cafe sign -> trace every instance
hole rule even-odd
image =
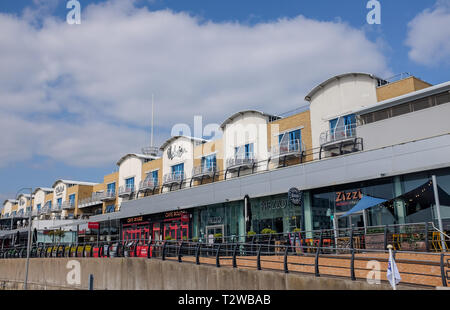
[[[184,211],[172,211],[170,212],[166,212],[164,217],[167,219],[168,218],[177,218],[181,217],[185,214],[187,213]]]
[[[296,188],[290,188],[288,192],[288,200],[293,204],[297,206],[301,206],[303,202],[303,191],[301,191]]]
[[[132,223],[141,222],[143,221],[143,217],[141,216],[137,217],[135,217],[129,218],[127,219],[127,223]]]

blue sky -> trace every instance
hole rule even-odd
[[[280,113],[300,107],[307,91],[330,75],[350,71],[369,71],[385,78],[398,73],[409,72],[433,84],[449,81],[450,53],[450,0],[431,1],[381,0],[381,25],[369,25],[366,21],[366,0],[331,1],[269,0],[162,0],[80,1],[82,8],[81,25],[66,25],[66,0],[6,0],[0,2],[0,64],[0,129],[8,135],[1,137],[0,166],[0,200],[13,196],[20,187],[51,186],[54,181],[61,178],[85,181],[101,182],[103,175],[112,172],[120,155],[137,151],[148,142],[150,117],[149,102],[150,94],[155,94],[156,142],[160,144],[170,136],[171,126],[178,122],[192,125],[194,115],[202,115],[204,123],[219,123],[236,110],[252,107],[272,113]]]

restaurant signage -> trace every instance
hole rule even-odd
[[[57,195],[61,195],[64,191],[64,186],[62,185],[58,186],[55,188],[55,194]]]
[[[91,229],[99,229],[99,223],[97,222],[88,222],[88,228]]]
[[[356,189],[358,190],[348,191],[344,191],[336,192],[335,195],[335,202],[336,206],[342,206],[359,203],[357,202],[362,199],[362,194],[361,189]]]
[[[288,200],[293,204],[297,206],[301,206],[303,202],[303,192],[301,191],[296,188],[290,188],[288,192]]]
[[[127,220],[127,223],[132,223],[141,222],[143,221],[143,217],[141,216],[137,217],[129,218]]]
[[[186,213],[185,211],[172,211],[170,212],[166,212],[164,217],[167,219],[168,218],[176,218],[181,217],[183,214],[187,214]]]

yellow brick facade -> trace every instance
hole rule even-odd
[[[411,77],[382,86],[377,88],[376,93],[377,91],[377,98],[378,102],[386,100],[399,96],[426,88],[432,86],[432,85],[419,79],[415,77],[411,76]]]
[[[224,160],[223,139],[218,139],[213,141],[212,141],[199,145],[194,148],[194,167],[200,166],[201,164],[202,157],[207,156],[212,154],[216,154],[216,165],[217,171],[224,171]],[[205,178],[202,184],[211,183],[213,179]],[[215,181],[223,179],[223,173],[215,178]],[[200,181],[196,181],[193,185],[197,185],[200,184]]]

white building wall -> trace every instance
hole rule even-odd
[[[192,177],[193,164],[194,152],[194,146],[195,142],[189,138],[185,137],[179,137],[174,140],[168,145],[164,148],[163,153],[163,169],[162,176],[164,179],[164,175],[172,173],[172,166],[179,164],[184,163],[184,168],[185,178],[188,179]],[[169,149],[171,150],[172,158],[173,159],[169,158]]]
[[[246,113],[237,117],[225,126],[223,133],[224,167],[226,170],[227,166],[227,159],[235,157],[235,147],[243,146],[247,144],[253,143],[254,153],[256,160],[259,161],[268,160],[267,129],[268,120],[267,117],[257,113],[251,113]],[[266,168],[261,166],[257,169],[264,169]]]
[[[138,158],[134,156],[130,156],[122,161],[119,167],[118,189],[119,188],[126,185],[125,181],[126,179],[134,177],[135,192],[137,190],[141,181],[142,169],[143,159]],[[118,204],[120,205],[123,199],[119,197],[118,200]]]
[[[26,207],[30,205],[29,199],[26,197],[22,195],[20,196],[19,197],[18,204],[18,208],[17,213],[19,213],[22,209],[24,215],[26,211]]]
[[[377,86],[377,80],[366,75],[359,74],[341,77],[329,83],[315,93],[312,97],[310,103],[311,132],[312,136],[312,144],[314,149],[320,147],[320,137],[321,133],[330,130],[329,121],[338,117],[350,114],[357,110],[370,105],[376,104],[377,100],[376,90]]]
[[[52,208],[56,208],[57,206],[57,202],[59,198],[62,198],[62,203],[64,203],[66,199],[67,188],[67,184],[64,184],[66,183],[59,181],[61,182],[56,183],[54,187],[53,186],[54,191],[53,194],[54,192],[52,203]]]
[[[43,206],[44,208],[45,202],[45,192],[41,189],[39,189],[39,190],[35,192],[34,197],[33,206],[32,210],[37,210],[37,205],[40,204],[42,209]]]
[[[13,203],[12,203],[9,201],[7,201],[4,205],[4,212],[5,216],[7,214],[11,215]]]

